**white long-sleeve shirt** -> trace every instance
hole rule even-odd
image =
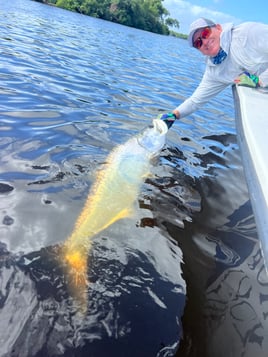
[[[263,86],[268,86],[268,25],[254,22],[249,22],[234,26],[230,23],[222,25],[221,41],[221,46],[227,54],[226,60],[219,64],[214,64],[209,56],[207,59],[206,69],[200,84],[189,98],[176,108],[180,113],[180,118],[187,116],[198,109],[204,104],[229,85],[234,83],[234,79],[238,77],[242,72],[247,71],[252,74],[258,75]]]

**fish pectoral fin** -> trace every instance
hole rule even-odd
[[[125,218],[129,217],[133,214],[133,210],[129,208],[125,208],[127,209],[124,209],[119,212],[108,222],[107,223],[103,228],[103,229],[106,228],[114,223],[119,220]]]

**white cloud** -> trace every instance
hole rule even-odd
[[[208,8],[197,5],[195,5],[188,1],[178,0],[164,0],[163,5],[170,13],[170,17],[177,19],[180,23],[180,27],[178,31],[187,34],[189,29],[190,24],[199,17],[205,17],[210,19],[217,23],[233,22],[238,23],[242,21],[234,17],[234,16],[224,13],[212,10]]]

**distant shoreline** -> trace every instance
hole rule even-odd
[[[183,39],[187,39],[189,37],[185,34],[181,33],[171,30],[170,29],[170,33],[166,36],[170,36]],[[43,4],[59,8],[61,7],[56,6],[56,4],[46,0],[32,0]],[[105,21],[109,21],[111,22],[120,24],[120,22],[112,21],[104,19]],[[83,14],[86,16],[90,16],[92,15]],[[73,10],[65,9],[68,11],[72,11]],[[78,11],[76,11],[74,12],[80,13],[82,13]],[[136,28],[138,29],[140,28],[134,27],[132,28]],[[148,32],[152,32],[152,33],[154,32],[150,31]],[[148,30],[143,30],[146,31]],[[94,17],[93,15],[92,17]],[[127,24],[126,26],[128,26]]]

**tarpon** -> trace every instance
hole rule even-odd
[[[120,219],[130,216],[134,203],[137,198],[141,185],[150,172],[151,159],[162,149],[165,143],[165,135],[168,129],[165,123],[158,119],[154,119],[151,126],[147,127],[144,131],[131,138],[125,143],[116,147],[107,158],[105,166],[98,174],[95,182],[92,187],[86,201],[83,209],[75,224],[73,231],[65,243],[63,250],[63,257],[66,268],[67,276],[67,282],[71,295],[79,301],[85,310],[87,297],[86,292],[88,283],[87,280],[87,258],[92,242],[91,238],[98,233]]]

